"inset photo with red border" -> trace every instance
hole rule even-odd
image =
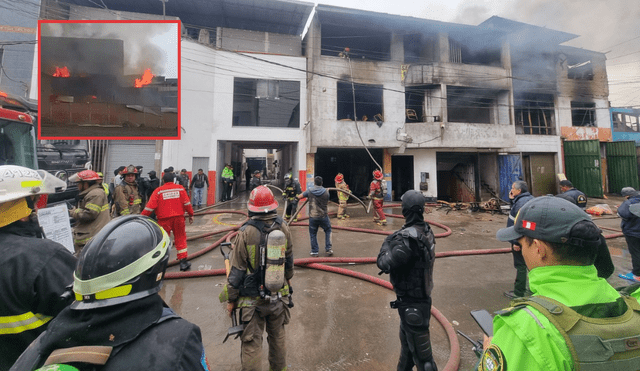
[[[38,71],[39,75],[38,118],[38,139],[180,139],[180,20],[138,21],[55,21],[39,20],[38,25]]]

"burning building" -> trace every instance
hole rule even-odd
[[[40,70],[41,86],[41,136],[68,136],[69,127],[78,128],[74,136],[105,136],[114,137],[137,136],[177,136],[177,80],[156,76],[150,68],[141,68],[139,75],[124,75],[124,40],[111,39],[56,37],[41,37],[41,66]],[[135,128],[136,130],[121,131],[117,128]]]

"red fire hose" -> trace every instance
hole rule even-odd
[[[341,257],[324,257],[322,258],[310,258],[296,259],[293,263],[297,266],[316,269],[345,275],[365,280],[389,289],[393,289],[391,283],[376,277],[344,268],[325,265],[319,263],[356,263],[367,264],[376,262],[376,257],[347,258]],[[443,371],[451,371],[458,370],[460,361],[460,345],[455,330],[443,314],[432,305],[431,312],[432,316],[442,325],[449,339],[451,352],[448,360]],[[212,244],[197,252],[189,255],[189,259],[203,255],[218,246],[224,241],[228,242],[237,234],[237,230],[248,218],[248,214],[242,211],[232,210],[207,210],[196,215],[227,213],[234,213],[246,215],[247,219],[243,220],[239,225],[227,228],[214,232],[193,236],[187,239],[192,240],[227,232],[224,236]],[[499,249],[460,250],[435,253],[437,258],[456,256],[491,254],[501,254],[511,252],[511,248],[501,248]],[[170,272],[165,274],[165,279],[172,279],[226,275],[225,269],[213,269],[184,272]],[[350,227],[332,226],[333,229],[361,232],[372,234],[389,235],[394,232],[380,230]],[[432,221],[425,221],[430,224],[445,229],[444,233],[436,234],[435,237],[445,237],[451,235],[452,231],[448,226]],[[292,226],[309,226],[304,222],[296,222],[288,224]],[[622,236],[622,232],[605,236],[605,238],[613,238]],[[391,214],[384,214],[390,217],[403,218],[403,215]],[[383,207],[397,207],[401,204],[390,204]],[[177,264],[178,260],[170,261],[169,266]],[[620,232],[617,230],[604,227],[599,228]],[[309,219],[306,217],[299,220]]]

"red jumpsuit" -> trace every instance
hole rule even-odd
[[[378,222],[378,224],[385,225],[387,224],[386,218],[382,209],[384,199],[382,192],[381,181],[374,179],[370,185],[370,189],[369,196],[373,199],[374,213],[374,221]]]
[[[149,216],[154,210],[158,219],[158,224],[168,233],[174,232],[174,241],[177,251],[177,260],[187,259],[187,245],[184,212],[187,211],[190,217],[194,215],[193,209],[188,195],[183,186],[173,183],[167,183],[158,188],[154,191],[141,214]]]

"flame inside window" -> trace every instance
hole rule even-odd
[[[135,79],[135,84],[133,85],[137,88],[140,88],[151,83],[153,78],[155,75],[152,74],[150,69],[146,69],[141,79]]]
[[[61,68],[60,68],[56,66],[55,68],[56,70],[54,74],[51,76],[56,77],[70,77],[70,73],[67,67],[65,66]]]

